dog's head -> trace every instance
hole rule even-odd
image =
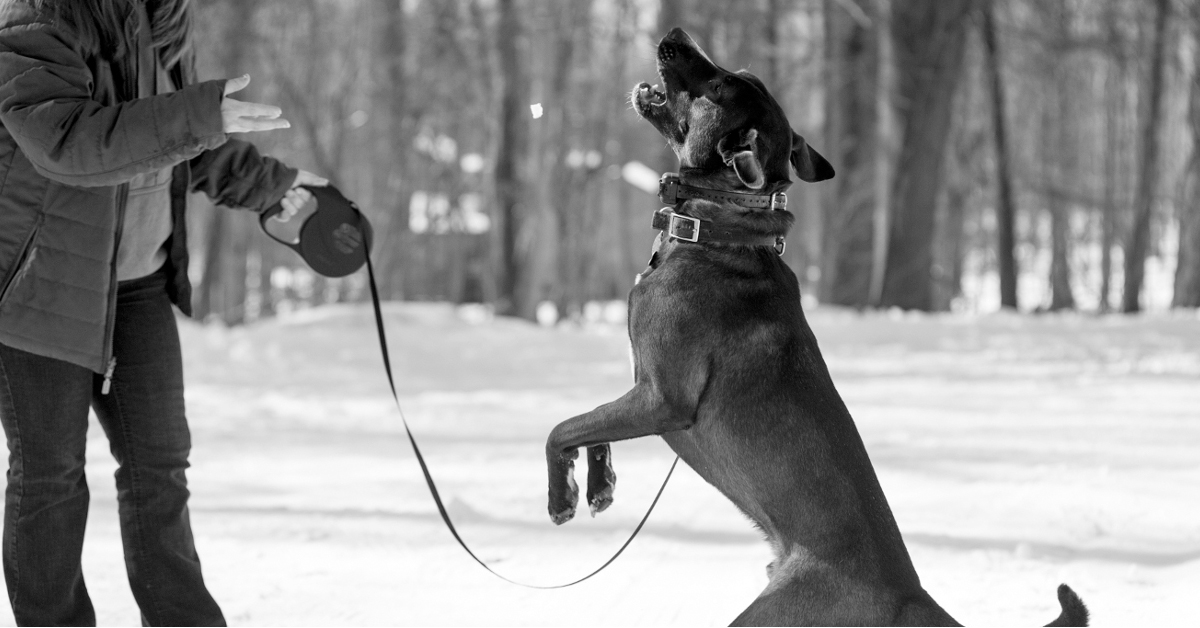
[[[832,178],[835,170],[822,156],[808,146],[803,137],[793,131],[782,109],[758,78],[747,71],[730,72],[716,65],[682,29],[675,28],[662,39],[657,48],[657,65],[662,87],[641,82],[633,91],[631,98],[635,110],[664,136],[680,161],[681,170],[702,176],[728,179],[728,185],[756,191],[773,192],[786,187],[791,182],[789,167],[804,181],[813,182]]]

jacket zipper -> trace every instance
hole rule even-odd
[[[101,394],[105,395],[109,394],[111,387],[111,381],[116,365],[116,357],[114,356],[110,358],[106,371],[104,375],[104,379],[101,390]]]
[[[102,362],[106,364],[105,381],[102,387],[102,394],[108,394],[110,388],[111,378],[117,362],[112,347],[116,313],[118,280],[117,279],[117,259],[120,246],[128,197],[129,183],[122,183],[117,188],[117,215],[114,250],[110,263],[110,284],[108,308],[108,314],[105,327]]]
[[[12,289],[18,284],[20,279],[27,273],[34,257],[33,252],[33,243],[40,230],[44,215],[39,214],[16,259],[12,269],[12,273],[6,278],[3,288],[0,292],[0,304],[6,302]]]
[[[117,186],[116,210],[117,214],[113,254],[110,263],[110,283],[108,311],[103,342],[102,363],[106,364],[101,394],[106,396],[111,388],[111,380],[116,367],[116,358],[113,352],[113,335],[115,324],[118,288],[117,263],[129,193],[129,183],[123,183]],[[138,97],[138,78],[136,73],[140,71],[140,52],[135,48],[132,65],[133,77],[127,66],[121,73],[124,92],[120,100],[131,101]],[[135,14],[131,14],[126,20],[133,18]]]

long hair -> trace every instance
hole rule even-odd
[[[126,31],[126,24],[134,25],[133,21],[127,20],[133,2],[144,2],[150,17],[152,44],[164,68],[171,68],[190,50],[192,41],[192,0],[41,0],[52,8],[56,16],[76,33],[85,52],[111,60],[125,56],[136,33]]]
[[[172,68],[191,49],[193,21],[191,0],[145,0],[150,18],[153,44],[163,67]]]

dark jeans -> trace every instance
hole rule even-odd
[[[121,532],[128,577],[145,625],[225,625],[222,613],[204,585],[188,519],[186,473],[191,442],[184,409],[181,351],[174,315],[165,289],[166,274],[162,270],[147,277],[120,283],[113,343],[117,361],[108,395],[101,394],[104,377],[78,366],[0,345],[0,413],[10,454],[3,534],[3,568],[13,612],[18,625],[95,625],[95,615],[82,575],[80,560],[90,495],[84,471],[89,406],[94,408],[119,466],[116,474]]]

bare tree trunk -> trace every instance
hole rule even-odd
[[[996,222],[997,246],[996,253],[999,276],[1001,307],[1014,310],[1018,309],[1018,274],[1015,252],[1015,218],[1017,209],[1012,190],[1012,177],[1010,172],[1005,92],[1000,53],[997,41],[994,14],[994,0],[982,0],[982,37],[985,55],[985,65],[991,89],[992,115],[996,164],[997,191]]]
[[[1103,163],[1103,204],[1100,217],[1101,259],[1101,284],[1099,294],[1099,311],[1107,313],[1112,309],[1113,249],[1118,245],[1118,205],[1129,187],[1122,184],[1128,161],[1126,142],[1128,119],[1126,114],[1125,93],[1127,82],[1127,59],[1123,49],[1126,44],[1121,29],[1121,19],[1118,12],[1118,5],[1121,0],[1106,0],[1103,15],[1105,24],[1106,42],[1109,53],[1105,70],[1105,153]]]
[[[1179,241],[1172,307],[1181,308],[1200,308],[1200,45],[1194,47],[1193,75],[1189,93],[1188,114],[1193,142],[1192,155],[1183,174],[1184,181],[1179,212]],[[1193,5],[1191,19],[1193,37],[1200,43],[1200,6]]]
[[[1120,81],[1115,68],[1110,67],[1106,69],[1105,120],[1105,137],[1106,149],[1104,157],[1104,194],[1102,210],[1100,218],[1101,223],[1100,234],[1101,258],[1100,262],[1101,282],[1098,307],[1100,312],[1108,312],[1111,308],[1112,274],[1112,249],[1116,242],[1115,229],[1117,182],[1117,168],[1119,144],[1119,132],[1117,128],[1119,87]]]
[[[964,263],[965,237],[965,226],[972,181],[969,174],[963,173],[956,178],[952,177],[946,186],[945,199],[940,203],[937,234],[935,248],[933,311],[949,311],[955,299],[962,295],[962,279]],[[969,162],[963,162],[964,166],[968,167]]]
[[[1065,0],[1058,0],[1051,8],[1055,31],[1048,77],[1052,83],[1047,86],[1050,101],[1044,104],[1042,136],[1043,140],[1043,170],[1045,183],[1047,208],[1050,215],[1050,232],[1051,263],[1049,271],[1049,281],[1051,293],[1050,311],[1074,309],[1075,303],[1071,283],[1070,250],[1071,243],[1070,206],[1071,186],[1074,181],[1077,144],[1074,140],[1076,122],[1073,117],[1070,81],[1072,77],[1065,59],[1057,51],[1065,49],[1071,38],[1071,12]]]
[[[838,170],[838,177],[822,187],[825,195],[821,252],[821,281],[819,291],[821,300],[841,305],[863,307],[869,304],[873,243],[873,222],[877,208],[874,197],[877,169],[875,145],[879,138],[877,130],[879,57],[876,48],[879,38],[873,34],[871,28],[887,28],[886,24],[873,23],[865,13],[849,11],[845,3],[837,0],[826,0],[824,4],[825,49],[825,153]]]
[[[1145,260],[1148,253],[1150,223],[1157,180],[1159,159],[1158,138],[1164,88],[1166,30],[1170,11],[1170,0],[1156,0],[1155,24],[1149,86],[1149,102],[1142,130],[1141,164],[1134,206],[1134,220],[1125,256],[1124,291],[1122,297],[1122,312],[1135,313],[1141,310],[1140,296],[1144,278]]]
[[[967,18],[974,10],[974,0],[908,0],[893,7],[892,27],[896,44],[901,125],[904,129],[896,175],[894,212],[882,305],[929,311],[933,306],[933,244],[937,198],[942,186],[945,151],[950,125],[946,124],[960,77],[968,27]]]
[[[1069,215],[1061,197],[1056,196],[1051,205],[1051,241],[1052,255],[1050,271],[1051,301],[1049,311],[1073,310],[1076,306],[1070,280],[1069,248],[1070,244],[1069,226]]]
[[[1069,258],[1070,248],[1070,222],[1069,207],[1061,190],[1050,188],[1048,201],[1051,220],[1051,251],[1050,282],[1051,296],[1050,311],[1070,310],[1076,307],[1071,284],[1071,274]]]
[[[972,47],[966,51],[969,59],[961,86],[954,97],[951,119],[947,121],[951,128],[944,165],[945,169],[943,191],[939,196],[935,222],[936,230],[933,242],[932,291],[932,310],[937,311],[950,311],[963,292],[962,282],[969,243],[966,226],[969,214],[975,214],[981,187],[986,187],[987,176],[983,173],[990,129],[978,120],[988,89],[983,76],[986,64],[976,57],[976,49]]]
[[[1172,308],[1200,308],[1200,150],[1194,149],[1184,176],[1183,202],[1180,207],[1178,259],[1174,281]],[[1200,134],[1194,128],[1193,134],[1196,140],[1200,142]],[[1193,95],[1197,88],[1193,87]]]
[[[409,207],[412,195],[410,158],[413,122],[409,104],[409,84],[405,63],[408,42],[406,16],[401,2],[394,0],[377,0],[379,20],[378,32],[379,66],[382,70],[376,90],[377,109],[388,114],[384,145],[380,148],[386,164],[377,185],[380,206],[388,208],[387,217],[373,252],[380,259],[382,288],[385,298],[406,298],[410,282],[406,280],[411,265],[413,235],[409,229]]]
[[[533,303],[524,295],[527,291],[527,258],[521,239],[526,188],[522,170],[526,154],[529,110],[523,101],[528,81],[522,54],[525,39],[515,0],[498,0],[499,18],[497,42],[502,84],[498,114],[500,121],[496,152],[494,176],[498,224],[496,229],[498,266],[496,311],[501,314],[532,317]]]
[[[876,307],[882,305],[884,282],[886,274],[891,226],[893,171],[895,148],[897,143],[895,117],[893,105],[895,78],[895,63],[892,31],[888,26],[891,22],[891,0],[874,0],[877,59],[878,70],[875,87],[875,109],[874,190],[872,226],[872,258],[868,299],[871,306]]]
[[[818,262],[820,273],[817,289],[817,295],[821,302],[833,302],[834,287],[838,284],[838,251],[834,249],[840,244],[834,219],[839,215],[836,209],[841,205],[842,189],[841,180],[847,179],[850,169],[845,159],[844,138],[847,129],[846,110],[843,106],[843,93],[847,80],[844,74],[847,63],[845,48],[840,42],[846,37],[844,23],[839,17],[836,0],[824,0],[822,4],[823,58],[821,78],[824,90],[823,109],[825,120],[822,143],[828,160],[835,165],[839,176],[828,184],[820,188],[823,212],[820,218],[820,258]]]

